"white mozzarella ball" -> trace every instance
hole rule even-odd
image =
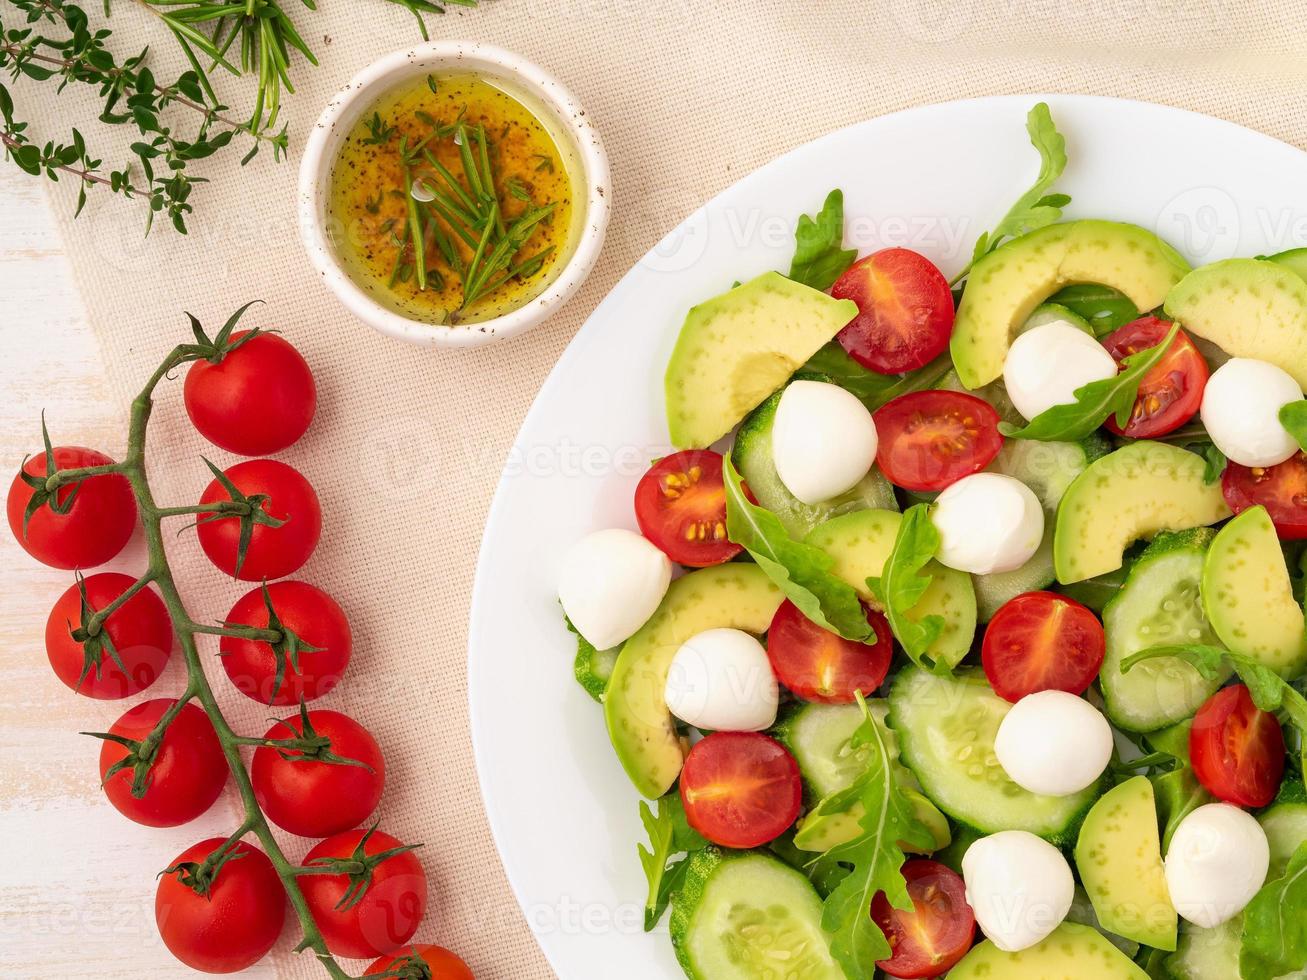
[[[994,743],[995,754],[1002,768],[1015,783],[1031,793],[1060,797],[1080,792],[1096,782],[1109,764],[1114,744],[1111,728],[1102,713],[1085,699],[1064,691],[1048,690],[1027,695],[1014,704],[1001,721]]]
[[[1066,321],[1056,320],[1025,331],[1013,341],[1005,358],[1003,377],[1007,392],[1015,408],[1028,420],[1056,405],[1075,403],[1075,390],[1091,382],[1112,377],[1119,372],[1116,362],[1103,346],[1091,336]]]
[[[932,519],[942,539],[937,559],[946,566],[975,575],[1011,571],[1025,564],[1037,550],[1044,532],[1044,511],[1036,495],[1024,484],[1012,477],[998,473],[981,472],[963,478],[945,489],[937,499],[932,512]]]
[[[1074,899],[1074,882],[1068,862],[1057,848],[1028,831],[1001,831],[980,839],[967,848],[961,862],[967,901],[986,936],[999,950],[1017,952],[1035,945],[1051,933],[1066,918]]]
[[[716,731],[761,731],[775,723],[778,705],[778,685],[765,649],[755,637],[738,629],[718,628],[698,633],[679,648],[671,662],[663,698],[671,713],[694,727]]]
[[[1175,829],[1165,860],[1165,875],[1172,902],[1180,916],[1202,928],[1214,928],[1241,912],[1265,882],[1269,865],[1269,848],[1267,838],[1257,820],[1244,810],[1226,803],[1202,805],[1185,817]]]
[[[791,383],[783,392],[776,410],[772,432],[772,447],[775,466],[780,480],[797,499],[811,505],[836,497],[852,488],[867,474],[875,460],[878,444],[877,432],[873,418],[861,401],[845,389],[830,383],[800,380]]]
[[[1298,444],[1278,420],[1278,411],[1284,404],[1300,400],[1304,394],[1293,377],[1279,367],[1263,361],[1247,358],[1232,358],[1212,373],[1205,388],[1201,405],[1201,419],[1213,442],[1227,458],[1241,465],[1252,467],[1272,466],[1288,459],[1299,449]]]
[[[639,534],[624,529],[610,529],[591,533],[572,547],[563,560],[558,590],[563,609],[573,625],[584,638],[599,650],[611,649],[627,639],[646,622],[658,607],[671,582],[672,564],[665,554]]]

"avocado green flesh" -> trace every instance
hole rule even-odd
[[[1307,638],[1304,634],[1304,614],[1293,595],[1291,582],[1276,531],[1264,507],[1256,506],[1240,513],[1217,533],[1206,558],[1203,577],[1203,602],[1213,629],[1227,649],[1250,657],[1289,680],[1295,678],[1307,668]]]
[[[836,299],[771,271],[690,309],[668,364],[664,385],[670,439],[677,448],[704,448],[728,433],[742,418],[776,390],[823,345],[856,316],[858,309],[853,301]]]
[[[1066,585],[1119,569],[1127,545],[1165,530],[1179,530],[1212,524],[1231,515],[1218,483],[1204,484],[1205,461],[1194,453],[1165,443],[1142,440],[1130,444],[1095,461],[1068,488],[1058,509],[1054,546],[1054,561],[1058,580]]]
[[[969,275],[956,318],[950,346],[952,358],[962,382],[972,390],[1000,378],[1011,341],[1033,312],[1049,297],[1067,285],[1087,283],[1105,284],[1124,294],[1142,311],[1160,306],[1170,289],[1189,272],[1189,266],[1173,248],[1147,230],[1131,225],[1092,219],[1052,225],[1009,241],[977,262]]]
[[[1236,258],[1213,263],[1189,273],[1168,295],[1164,306],[1167,316],[1180,322],[1185,330],[1210,341],[1232,356],[1255,358],[1275,364],[1293,376],[1301,386],[1307,387],[1307,283],[1296,271],[1278,262],[1247,258]]]
[[[1105,937],[1090,927],[1064,921],[1040,943],[1019,952],[1002,952],[987,939],[976,946],[947,974],[948,980],[1149,980],[1147,973],[1129,959]]]
[[[672,583],[660,606],[648,622],[621,648],[608,685],[603,707],[610,738],[621,764],[642,796],[652,799],[662,796],[675,783],[683,763],[682,746],[671,715],[665,705],[664,692],[671,661],[681,645],[705,629],[733,628],[757,635],[764,634],[783,598],[780,591],[756,564],[730,563],[692,572]]]
[[[830,571],[855,589],[864,600],[875,601],[867,585],[867,578],[880,576],[892,551],[901,519],[900,513],[884,510],[863,510],[833,518],[814,529],[805,540],[825,551],[835,561]],[[976,599],[970,576],[930,561],[922,572],[932,576],[932,582],[909,615],[914,621],[930,615],[939,615],[945,623],[939,636],[926,653],[937,662],[954,665],[969,653],[976,629]]]
[[[1178,917],[1170,899],[1163,869],[1157,812],[1152,785],[1146,776],[1138,776],[1116,786],[1097,801],[1086,816],[1075,850],[1076,867],[1104,930],[1158,949],[1175,950]]]

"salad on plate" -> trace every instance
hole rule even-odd
[[[1217,980],[1307,977],[1306,633],[1302,605],[1307,549],[1307,249],[1191,267],[1177,251],[1145,228],[1104,220],[1063,220],[1069,198],[1053,188],[1066,163],[1064,142],[1042,102],[1026,123],[1042,163],[1039,176],[951,281],[924,255],[894,247],[862,257],[843,247],[842,194],[833,190],[816,216],[800,218],[792,267],[738,283],[689,310],[665,372],[670,454],[655,461],[634,490],[635,530],[600,528],[577,542],[562,561],[558,595],[577,643],[575,678],[600,705],[615,754],[634,787],[647,839],[635,847],[648,882],[645,929],[666,921],[677,958],[691,980],[1158,978]]]

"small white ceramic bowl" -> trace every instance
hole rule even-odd
[[[476,42],[441,40],[418,45],[383,57],[360,72],[327,105],[307,140],[299,172],[299,220],[301,235],[310,258],[326,285],[354,315],[381,332],[414,343],[447,347],[474,347],[522,333],[544,321],[576,291],[593,267],[602,246],[610,210],[609,167],[602,143],[584,111],[566,88],[539,67],[504,49]],[[379,303],[352,280],[343,267],[327,231],[327,204],[331,173],[343,141],[360,117],[391,89],[415,77],[441,71],[473,72],[508,83],[533,97],[532,111],[552,113],[558,136],[569,139],[581,169],[575,201],[586,209],[577,240],[563,268],[540,295],[507,314],[486,321],[444,326],[413,320]]]

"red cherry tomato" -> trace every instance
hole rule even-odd
[[[836,299],[850,299],[858,305],[859,313],[837,336],[837,340],[854,359],[870,370],[885,374],[897,374],[923,367],[947,348],[953,327],[955,308],[948,282],[936,266],[920,254],[903,248],[887,248],[855,262],[833,285],[831,292]]]
[[[751,848],[772,841],[792,825],[799,815],[802,792],[799,767],[791,754],[779,742],[758,732],[716,732],[699,741],[688,754],[680,778],[680,793],[690,826],[714,843],[730,848]]]
[[[335,955],[354,958],[371,957],[394,952],[409,942],[420,924],[426,907],[427,883],[423,868],[413,852],[405,851],[383,859],[372,867],[367,886],[359,901],[347,908],[347,892],[359,882],[346,874],[317,874],[302,876],[299,880],[305,899],[329,949]],[[306,856],[302,864],[309,866],[334,859],[352,859],[362,844],[362,856],[373,856],[403,846],[399,840],[383,832],[357,829],[334,835],[320,842]]]
[[[1180,330],[1159,362],[1148,371],[1141,382],[1129,422],[1125,427],[1118,426],[1113,415],[1104,424],[1114,433],[1132,438],[1153,438],[1174,431],[1195,415],[1199,409],[1209,370],[1204,358],[1187,335]],[[1146,315],[1119,328],[1103,339],[1102,344],[1119,364],[1126,357],[1162,343],[1173,324],[1169,321]]]
[[[106,562],[116,556],[128,542],[136,526],[137,508],[127,477],[115,474],[97,476],[60,488],[55,499],[61,508],[73,500],[66,513],[56,513],[47,502],[23,521],[34,491],[19,474],[14,477],[7,499],[7,515],[12,533],[29,555],[46,565],[63,569],[88,569]],[[63,470],[112,464],[113,460],[102,453],[81,447],[56,447],[53,452],[56,469]],[[43,451],[28,458],[21,471],[40,478],[47,475],[46,457]]]
[[[282,629],[297,635],[302,644],[318,650],[300,649],[297,654],[298,670],[280,643],[281,653],[267,642],[224,636],[221,642],[221,662],[229,678],[242,693],[267,705],[290,705],[315,700],[333,689],[343,676],[351,656],[352,638],[348,620],[339,605],[327,593],[301,581],[281,581],[267,585],[267,595]],[[227,615],[225,623],[267,629],[270,619],[263,588],[253,589],[240,598]],[[284,673],[279,682],[277,675],[279,662]]]
[[[1005,603],[992,618],[986,629],[982,644],[982,664],[991,686],[999,696],[1013,703],[1030,694],[1051,689],[1081,695],[1099,673],[1105,654],[1105,636],[1103,627],[1091,610],[1061,594],[1042,591],[1022,594]]]
[[[949,971],[969,950],[974,939],[975,923],[973,911],[967,902],[963,879],[946,866],[932,860],[914,859],[905,863],[901,869],[913,907],[911,911],[894,908],[883,893],[877,893],[871,907],[871,917],[884,933],[894,951],[892,957],[877,962],[877,967],[889,974],[907,980],[938,977]]]
[[[767,652],[777,679],[795,695],[809,701],[833,704],[854,702],[855,690],[868,696],[882,684],[888,672],[892,656],[892,635],[886,618],[874,609],[866,608],[868,622],[875,628],[876,642],[869,644],[848,640],[814,623],[787,599],[778,608],[767,633]]]
[[[998,430],[999,417],[995,409],[979,397],[952,391],[930,390],[906,394],[892,400],[873,413],[879,437],[877,463],[884,475],[894,484],[908,490],[923,491],[941,490],[962,478],[985,469],[1002,448],[1003,439]]]
[[[302,751],[288,750],[291,759],[283,758],[279,750],[263,745],[255,751],[250,773],[257,801],[270,821],[288,832],[307,837],[325,837],[359,825],[374,811],[383,792],[386,770],[383,756],[372,734],[352,719],[334,710],[309,711],[309,723],[315,734],[330,740],[330,753],[364,765],[345,765],[304,759]],[[303,736],[303,724],[298,715],[273,725],[265,734],[265,739],[293,739]]]
[[[373,962],[364,975],[383,974],[414,959],[422,961],[430,975],[430,980],[475,980],[473,973],[464,961],[450,950],[434,945],[415,945],[389,956],[385,956]]]
[[[1248,467],[1229,461],[1222,475],[1222,492],[1231,509],[1237,514],[1251,507],[1260,505],[1265,507],[1281,540],[1307,539],[1307,455],[1300,451],[1285,462],[1269,467]]]
[[[215,566],[239,579],[249,581],[280,578],[298,570],[314,552],[321,530],[321,513],[317,497],[308,481],[295,469],[277,460],[261,459],[242,462],[225,470],[224,475],[246,496],[266,496],[259,506],[267,515],[284,523],[277,527],[256,523],[241,567],[237,569],[241,521],[234,515],[200,515],[197,527],[200,544]],[[232,499],[216,478],[208,485],[201,498],[200,504],[212,504]]]
[[[704,567],[724,563],[739,554],[743,548],[727,539],[725,498],[722,455],[708,450],[687,450],[660,459],[641,479],[635,491],[635,507],[638,524],[643,535],[675,562],[694,567]]]
[[[125,698],[153,685],[169,659],[173,641],[172,623],[163,600],[150,587],[140,590],[104,620],[97,638],[85,637],[81,590],[74,584],[59,598],[48,617],[45,635],[47,655],[55,674],[71,689],[90,698],[109,700]],[[83,582],[89,611],[86,620],[122,595],[137,580],[121,573],[105,572],[88,576]],[[119,667],[108,647],[115,651],[127,671]]]
[[[261,332],[221,357],[216,363],[206,360],[192,363],[184,383],[184,405],[194,426],[207,440],[230,452],[247,456],[262,456],[280,452],[296,442],[309,427],[316,409],[316,391],[313,376],[305,360],[293,346],[276,334]],[[230,341],[237,342],[249,335],[249,330],[233,334]]]
[[[172,827],[184,824],[205,813],[221,794],[229,773],[228,764],[208,716],[195,704],[186,704],[166,728],[148,772],[145,793],[140,799],[133,795],[134,769],[129,766],[109,775],[109,770],[129,756],[129,748],[106,739],[101,746],[99,768],[105,794],[114,807],[132,821],[149,827]],[[155,699],[140,703],[121,716],[108,732],[139,743],[147,738],[163,715],[176,703],[176,699]]]
[[[1254,808],[1268,805],[1276,796],[1285,766],[1285,744],[1282,730],[1275,716],[1256,707],[1247,688],[1240,684],[1224,688],[1208,699],[1195,716],[1190,735],[1190,753],[1195,774],[1204,787],[1221,800],[1243,807]]]

